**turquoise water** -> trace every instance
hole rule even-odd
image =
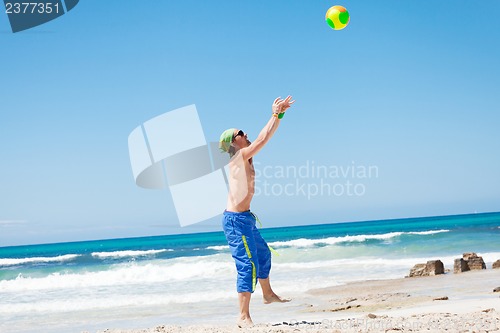
[[[125,318],[138,322],[159,318],[170,323],[191,322],[193,306],[200,313],[219,321],[222,312],[213,313],[214,307],[233,311],[235,287],[235,268],[222,232],[207,233],[22,246],[0,248],[0,332],[9,332],[16,326],[15,332],[48,332],[62,330],[68,325],[89,329],[90,321],[94,327]],[[341,284],[355,280],[393,278],[405,276],[414,264],[440,258],[447,268],[452,268],[453,259],[460,257],[463,252],[476,252],[483,257],[488,266],[500,257],[500,213],[465,215],[303,226],[260,229],[262,235],[280,255],[273,257],[272,278],[282,291],[289,294],[300,294],[309,289]],[[35,324],[43,322],[43,329]],[[26,319],[26,313],[31,313],[30,319]]]
[[[448,255],[470,249],[479,252],[494,252],[499,250],[498,241],[500,233],[500,213],[465,215],[388,220],[272,228],[261,229],[262,236],[270,243],[278,242],[277,248],[281,247],[288,248],[292,246],[286,242],[305,238],[313,247],[322,247],[334,242],[347,248],[355,247],[360,249],[359,254],[365,248],[387,255],[395,256],[425,255],[437,253]],[[31,270],[34,274],[39,269],[56,271],[62,268],[67,271],[102,265],[107,265],[136,260],[167,259],[182,257],[211,255],[219,252],[216,247],[227,245],[222,232],[205,233],[88,241],[51,244],[5,247],[0,247],[0,279],[3,280]],[[365,235],[382,235],[399,232],[403,234],[393,237],[369,239],[361,241],[346,239],[342,241],[342,237]],[[423,237],[417,232],[438,231],[449,230],[445,232],[438,232],[429,237]],[[66,255],[75,255],[71,258],[57,258]]]

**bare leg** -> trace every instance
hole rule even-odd
[[[237,323],[240,328],[246,327],[253,326],[253,323],[250,316],[249,309],[250,302],[251,298],[251,293],[249,292],[240,292],[242,293],[238,293],[239,304],[240,308],[240,316]]]
[[[259,279],[259,282],[261,286],[263,293],[264,304],[268,304],[276,302],[282,303],[289,302],[292,300],[288,298],[283,298],[274,293],[272,289],[270,284],[269,277],[265,279]]]

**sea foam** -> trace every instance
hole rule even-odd
[[[382,234],[359,235],[336,237],[331,237],[316,239],[310,239],[304,238],[296,239],[288,241],[279,241],[270,243],[268,244],[274,247],[314,247],[320,245],[333,245],[343,243],[351,243],[356,242],[360,243],[369,240],[388,240],[405,235],[430,235],[440,233],[449,232],[449,230],[442,229],[444,230],[434,230],[419,232],[393,232]]]
[[[90,288],[99,287],[127,285],[144,285],[158,283],[169,283],[177,281],[194,281],[204,279],[215,278],[227,274],[231,274],[234,269],[234,265],[228,257],[225,261],[218,260],[215,254],[212,258],[206,257],[197,257],[181,258],[169,260],[163,260],[151,261],[145,264],[119,264],[108,266],[108,269],[95,272],[84,271],[79,273],[69,273],[57,272],[44,277],[32,277],[21,274],[15,279],[0,281],[0,292],[7,292],[28,291],[58,289]]]
[[[91,254],[93,257],[102,258],[114,258],[131,257],[148,256],[160,253],[166,252],[170,252],[175,251],[172,249],[162,249],[158,250],[128,250],[124,251],[102,252],[94,252]]]
[[[40,263],[59,262],[63,262],[72,260],[80,256],[76,254],[66,254],[68,255],[63,255],[52,257],[39,257],[17,258],[0,258],[0,266],[11,266],[29,263]]]

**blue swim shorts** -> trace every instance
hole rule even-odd
[[[268,278],[271,267],[271,255],[270,250],[267,244],[260,234],[256,226],[256,218],[249,210],[244,212],[236,212],[224,211],[222,222],[222,226],[231,251],[232,256],[235,261],[237,272],[237,292],[254,292],[256,285],[258,279],[264,279]]]

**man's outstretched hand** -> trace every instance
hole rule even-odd
[[[276,98],[273,103],[272,107],[273,113],[281,113],[286,112],[287,109],[291,107],[291,106],[295,101],[296,100],[291,100],[292,98],[290,95],[284,99],[281,99],[281,97]]]

